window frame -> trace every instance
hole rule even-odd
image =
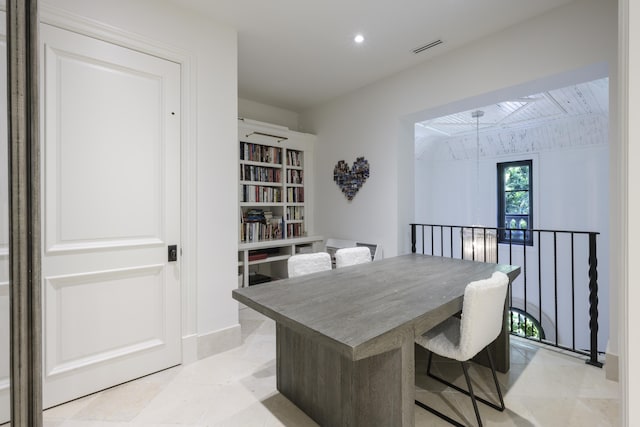
[[[521,245],[533,246],[533,219],[534,221],[533,212],[534,204],[533,195],[533,159],[522,160],[503,162],[497,163],[497,200],[498,204],[497,209],[497,227],[499,231],[498,243]],[[527,218],[527,227],[523,239],[513,238],[510,239],[508,229],[506,229],[506,217],[509,216],[505,211],[505,197],[507,192],[505,189],[505,170],[510,167],[517,167],[519,166],[527,166],[529,171],[528,176],[528,194],[529,204],[528,215],[518,215]]]
[[[546,340],[546,335],[544,329],[541,324],[541,322],[532,315],[525,311],[516,307],[509,307],[509,316],[508,325],[510,334],[529,339],[535,340],[542,341]],[[513,328],[515,325],[513,319],[513,315],[518,316],[518,323],[521,323],[519,319],[522,319],[524,324],[525,330],[524,334],[517,333],[518,329],[514,332]],[[532,329],[536,329],[539,335],[527,335],[526,332],[527,323],[529,323],[532,325]]]

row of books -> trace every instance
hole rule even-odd
[[[243,185],[242,187],[241,202],[252,202],[277,203],[282,202],[282,189],[278,187],[271,187],[252,185]]]
[[[265,211],[259,208],[251,208],[253,209],[243,210],[240,221],[241,223],[252,222],[268,223],[273,222],[282,222],[282,216],[274,216],[271,211]],[[286,208],[286,221],[304,220],[304,206],[290,206]]]
[[[287,237],[289,238],[296,237],[300,237],[304,236],[304,227],[302,223],[295,223],[293,224],[287,224]]]
[[[273,215],[271,211],[265,211],[261,209],[255,208],[244,211],[241,218],[240,231],[240,242],[252,242],[265,240],[282,239],[282,217]]]
[[[250,143],[245,142],[241,142],[240,147],[240,159],[245,160],[268,163],[274,163],[281,164],[282,160],[281,156],[282,150],[281,148]]]
[[[269,215],[269,217],[273,217],[270,211],[266,213],[261,209],[251,209],[244,211],[241,218],[241,222],[259,222],[266,223],[266,215]]]
[[[255,222],[245,222],[240,225],[240,242],[246,243],[247,242],[255,242],[269,240],[282,239],[282,221],[271,220],[273,221],[267,223]]]
[[[286,208],[286,219],[289,220],[303,220],[304,218],[304,207],[300,206],[290,206]]]
[[[303,153],[302,151],[291,150],[287,150],[287,165],[289,166],[293,166],[302,167]]]
[[[269,182],[274,183],[281,183],[281,169],[276,168],[247,165],[241,165],[240,170],[240,180],[243,181]],[[287,183],[292,184],[303,184],[304,178],[304,174],[302,170],[289,170],[287,174]]]
[[[267,182],[280,183],[281,181],[281,169],[248,165],[241,165],[240,170],[240,181],[246,181]]]
[[[304,202],[304,188],[302,187],[296,187],[292,188],[288,188],[287,191],[287,201],[289,202],[296,203],[300,203]]]
[[[287,182],[293,184],[303,184],[303,171],[301,170],[289,170],[287,174]]]
[[[269,248],[264,248],[253,250],[248,251],[248,260],[253,261],[265,259],[271,256],[276,256],[280,255],[280,249],[276,247],[267,247]],[[254,273],[250,272],[250,273],[251,276]]]

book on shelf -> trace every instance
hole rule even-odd
[[[303,237],[305,234],[304,227],[302,223],[296,223],[290,224],[292,223],[288,224],[287,225],[287,238]]]
[[[254,242],[268,240],[283,239],[283,221],[282,217],[273,215],[271,211],[265,211],[261,209],[254,208],[248,210],[243,213],[240,226],[240,242]]]
[[[241,201],[244,202],[273,203],[278,203],[282,202],[282,190],[278,187],[271,187],[255,185],[242,185]]]
[[[302,159],[302,152],[294,150],[288,150],[287,153],[287,164],[288,166],[301,167]]]
[[[304,220],[304,207],[302,206],[288,206],[286,209],[286,217],[287,221],[300,220]]]
[[[257,162],[278,164],[282,162],[281,153],[281,148],[245,142],[241,142],[240,151],[240,156],[241,160],[244,160]]]
[[[302,170],[299,170],[295,169],[293,170],[289,170],[288,173],[288,183],[291,184],[303,184],[303,177],[304,175]]]
[[[287,201],[291,203],[300,203],[304,202],[304,188],[302,187],[289,187],[287,190]]]
[[[250,251],[248,255],[248,259],[249,261],[253,261],[260,260],[268,258],[268,253],[264,252],[256,252]]]
[[[244,165],[240,166],[240,180],[243,181],[264,182],[269,183],[281,183],[281,169],[276,168],[272,167],[265,167],[250,165]]]
[[[264,211],[261,209],[250,209],[245,212],[243,216],[244,220],[244,222],[263,222],[263,224],[266,220]]]

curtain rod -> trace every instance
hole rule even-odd
[[[278,140],[277,142],[282,142],[280,141],[288,140],[288,138],[271,134],[261,132],[257,131],[255,131],[245,135],[246,138],[250,137],[252,135],[257,135],[269,137],[274,138]]]

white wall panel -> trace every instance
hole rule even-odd
[[[55,136],[47,138],[46,199],[46,224],[47,248],[52,251],[71,247],[85,249],[97,246],[129,244],[133,241],[140,243],[156,243],[162,240],[162,172],[161,168],[163,147],[156,142],[162,139],[162,80],[156,75],[148,75],[113,62],[109,63],[48,47],[46,61],[50,67],[55,64],[55,72],[49,71],[50,78],[58,82],[55,92],[49,90],[47,104],[57,106],[51,113],[58,116],[48,123],[56,123]]]
[[[45,324],[46,333],[45,350],[47,375],[53,375],[147,349],[163,344],[165,340],[165,284],[162,265],[45,278]]]

